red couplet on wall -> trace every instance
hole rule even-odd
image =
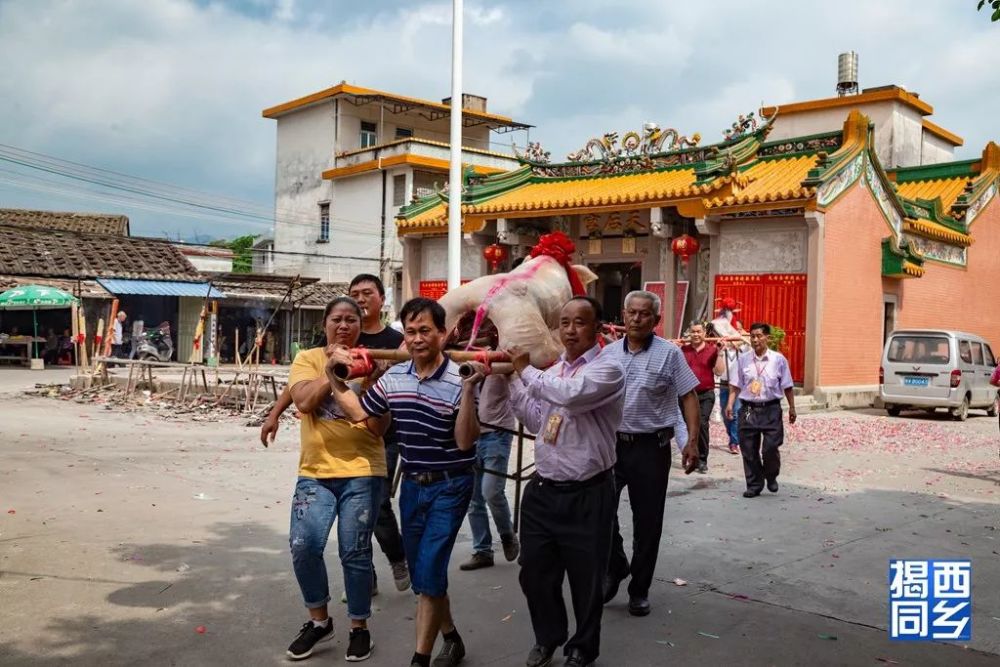
[[[793,381],[801,383],[804,378],[807,290],[807,276],[803,274],[748,274],[744,275],[717,275],[715,283],[715,299],[731,297],[739,304],[740,310],[736,316],[746,329],[754,322],[761,321],[782,328],[786,333],[782,351],[789,360]]]

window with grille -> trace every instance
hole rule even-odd
[[[393,175],[393,206],[403,206],[406,202],[406,175]]]
[[[377,141],[377,123],[363,121],[361,122],[360,143],[360,148],[366,148],[376,145]]]
[[[316,241],[325,243],[329,242],[330,226],[330,202],[323,202],[319,204],[320,224],[320,230],[318,240]]]

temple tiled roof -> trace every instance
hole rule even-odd
[[[126,236],[90,234],[58,230],[45,230],[0,224],[0,274],[62,278],[117,278],[198,282],[202,280],[202,276],[173,245],[166,241]]]
[[[910,199],[924,199],[928,200],[940,198],[942,205],[946,210],[951,208],[962,193],[968,180],[965,176],[956,178],[946,178],[934,180],[923,180],[897,183],[897,192],[900,196]]]
[[[63,212],[25,209],[0,209],[0,224],[13,225],[24,227],[48,230],[60,230],[123,236],[129,236],[129,218],[123,215],[90,213]]]
[[[811,169],[815,167],[818,160],[815,154],[792,157],[760,160],[739,174],[745,184],[742,188],[739,184],[741,180],[738,176],[729,188],[729,192],[724,196],[709,197],[705,203],[706,208],[711,208],[806,199],[812,197],[817,188],[802,186],[803,182]]]

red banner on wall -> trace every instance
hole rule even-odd
[[[763,322],[782,328],[786,334],[782,351],[787,356],[794,381],[803,382],[804,375],[807,293],[807,276],[803,274],[747,274],[743,275],[717,275],[715,282],[716,313],[720,299],[731,297],[737,302],[740,312],[736,313],[736,318],[747,330],[753,322]]]
[[[419,295],[422,297],[438,300],[448,291],[447,284],[447,280],[433,280],[431,281],[420,281],[419,286]],[[466,279],[460,282],[464,285],[470,281]]]
[[[684,317],[689,287],[689,281],[677,281],[676,285],[674,306],[675,338],[680,338],[684,325]],[[664,330],[666,317],[666,283],[661,281],[651,281],[644,283],[643,289],[657,295],[661,300],[661,318],[655,330],[656,334],[662,337],[667,337]]]

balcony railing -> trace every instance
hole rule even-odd
[[[335,168],[349,167],[377,160],[407,155],[447,162],[450,158],[450,144],[414,137],[410,137],[379,145],[344,152],[337,155],[335,159]],[[502,170],[515,169],[520,165],[514,156],[475,148],[462,147],[462,163]]]

